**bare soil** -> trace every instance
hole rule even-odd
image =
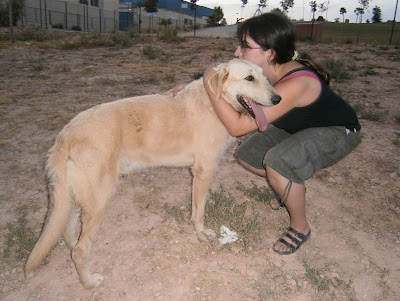
[[[219,192],[221,185],[239,203],[245,201],[260,218],[255,232],[229,245],[221,246],[217,239],[209,244],[199,242],[188,217],[190,213],[191,175],[187,168],[156,168],[121,177],[118,191],[110,202],[103,226],[94,239],[91,251],[91,270],[105,275],[103,286],[89,291],[81,286],[69,253],[61,239],[33,279],[24,280],[23,267],[27,251],[16,251],[19,243],[15,229],[32,230],[35,239],[39,236],[47,212],[48,200],[44,168],[47,151],[64,125],[78,113],[94,105],[136,95],[162,93],[180,83],[188,83],[212,61],[227,61],[232,58],[237,41],[231,38],[216,38],[189,37],[181,43],[164,43],[153,37],[126,48],[107,47],[65,50],[56,47],[59,42],[0,42],[0,300],[6,300],[314,300],[400,300],[400,175],[399,136],[400,54],[398,48],[370,45],[298,44],[299,51],[306,51],[320,60],[331,58],[343,60],[349,79],[333,80],[333,88],[358,109],[363,135],[363,143],[352,153],[337,164],[320,172],[307,182],[307,214],[313,232],[310,240],[293,255],[281,257],[270,249],[288,225],[289,218],[286,210],[272,211],[267,204],[245,196],[237,187],[238,182],[247,187],[253,182],[260,187],[267,185],[265,180],[247,172],[236,163],[232,154],[242,138],[225,153],[215,174],[211,190]],[[158,56],[152,60],[142,53],[145,46],[152,46]],[[185,218],[181,220],[165,208],[178,208]]]

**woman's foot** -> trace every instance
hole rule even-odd
[[[287,255],[292,254],[298,250],[302,244],[306,242],[309,238],[311,234],[311,230],[308,226],[300,232],[290,227],[287,230],[278,240],[273,247],[273,251],[279,254],[283,255]]]

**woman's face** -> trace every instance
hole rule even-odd
[[[235,54],[238,58],[248,60],[260,66],[263,66],[268,60],[267,52],[269,52],[268,50],[266,51],[251,38],[248,36],[246,36],[246,40],[248,47],[243,47],[240,45],[236,48]]]

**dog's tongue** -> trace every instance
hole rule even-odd
[[[255,102],[251,101],[250,104],[255,116],[255,120],[258,127],[260,131],[264,131],[266,130],[268,125],[266,117],[261,105],[256,104]]]

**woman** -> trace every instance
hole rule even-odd
[[[285,206],[290,216],[290,226],[272,247],[275,252],[285,255],[294,253],[310,237],[311,231],[305,212],[305,188],[304,181],[312,177],[316,171],[334,164],[351,152],[361,142],[360,125],[353,109],[329,88],[330,74],[304,54],[299,54],[295,49],[295,40],[294,27],[288,19],[281,14],[267,13],[247,20],[239,27],[238,36],[240,43],[235,52],[235,56],[251,61],[262,68],[263,72],[282,98],[279,104],[272,107],[262,107],[269,125],[265,131],[258,129],[255,121],[247,115],[240,114],[222,99],[218,101],[208,87],[207,81],[214,73],[212,66],[206,68],[203,79],[211,102],[219,118],[233,137],[255,132],[240,145],[235,154],[239,162],[246,168],[256,174],[267,178],[277,197],[270,201],[271,208],[276,210]]]

